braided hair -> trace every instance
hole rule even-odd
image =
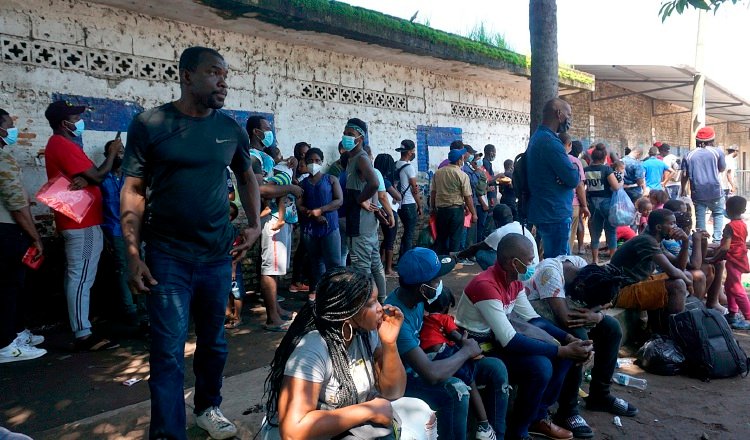
[[[566,293],[573,299],[585,303],[589,308],[606,304],[613,301],[617,296],[621,287],[628,280],[619,268],[610,264],[599,266],[595,264],[591,264],[581,268],[574,280],[566,288]]]
[[[333,375],[341,383],[336,395],[339,408],[357,403],[357,390],[349,370],[350,361],[342,330],[343,322],[355,316],[367,303],[373,291],[374,283],[372,276],[343,267],[338,267],[325,272],[316,287],[317,296],[314,304],[307,303],[293,321],[277,349],[271,364],[271,370],[265,382],[264,394],[267,417],[270,421],[276,416],[278,409],[278,401],[287,361],[303,337],[311,331],[317,330],[326,343],[333,368]],[[373,353],[368,337],[364,337],[365,355],[371,357]]]

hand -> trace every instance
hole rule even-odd
[[[382,344],[395,344],[404,319],[404,315],[399,308],[391,305],[383,305],[383,316],[382,321],[378,329],[378,334]]]
[[[308,211],[308,215],[312,217],[321,217],[323,214],[322,210],[320,208],[316,208],[318,209],[315,209]]]
[[[386,426],[390,426],[392,424],[393,416],[393,411],[391,402],[383,398],[379,397],[364,403],[371,411],[371,415],[369,421],[375,424]]]
[[[460,342],[461,347],[460,351],[465,351],[469,358],[473,358],[481,354],[482,354],[482,350],[476,340],[469,338],[468,332],[464,331],[462,338]]]
[[[590,211],[587,206],[581,206],[580,209],[581,218],[585,220],[585,219],[589,218],[591,214]]]
[[[42,259],[44,250],[43,244],[40,237],[40,239],[38,240],[34,240],[31,245],[37,249],[37,252],[32,259],[33,262],[37,262],[41,257]]]
[[[115,139],[109,146],[107,150],[106,154],[108,157],[112,155],[119,155],[123,153],[124,151],[124,147],[121,139]]]
[[[129,275],[128,284],[133,294],[149,293],[150,291],[149,286],[157,285],[158,283],[152,276],[149,269],[145,263],[141,258],[131,258],[128,262]]]
[[[589,340],[584,341],[578,340],[566,345],[558,348],[558,356],[562,358],[569,359],[580,362],[585,362],[588,358],[590,353],[593,349],[593,341]]]
[[[581,327],[589,325],[595,325],[601,322],[604,316],[600,313],[596,312],[583,308],[577,308],[573,311],[568,311],[568,328],[574,328]]]
[[[80,176],[75,176],[77,177],[74,177],[71,183],[68,188],[68,190],[73,191],[79,190],[84,188],[88,186],[88,182],[84,177]]]
[[[363,210],[371,212],[374,212],[379,209],[377,208],[369,199],[362,202],[360,202],[360,206]]]
[[[490,209],[491,208],[487,205],[482,205],[482,209],[484,212],[488,212]]]
[[[243,229],[240,242],[230,250],[230,255],[232,255],[233,262],[237,262],[244,258],[247,252],[257,240],[260,235],[260,227],[258,226],[252,228],[250,227]]]
[[[471,214],[471,223],[477,223],[478,219],[477,215],[475,214]]]
[[[671,238],[678,241],[685,242],[685,243],[689,241],[689,238],[685,231],[680,228],[676,227],[673,227],[669,234]]]
[[[325,216],[321,216],[319,217],[313,217],[313,218],[316,223],[323,224],[327,224],[328,222],[327,218]]]
[[[395,217],[392,213],[388,218],[388,224],[389,228],[393,228],[394,227],[396,223],[395,221]]]
[[[423,211],[421,206],[418,202],[417,204],[417,213],[418,217],[421,217],[423,213]]]
[[[291,193],[294,197],[299,198],[302,196],[303,192],[302,188],[296,185],[292,185],[292,187],[290,190],[290,195]]]
[[[296,171],[297,168],[299,164],[299,162],[295,157],[291,157],[286,160],[288,167],[294,171]]]

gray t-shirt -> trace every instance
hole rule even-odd
[[[367,161],[370,158],[364,150],[360,150],[360,152],[349,158],[346,170],[346,185],[344,195],[347,218],[346,231],[348,236],[353,237],[364,235],[373,234],[376,238],[379,229],[377,220],[373,212],[364,210],[357,201],[358,197],[367,184],[366,180],[362,177],[358,162],[360,157],[364,156]],[[371,197],[371,204],[378,206],[377,192]]]
[[[250,167],[249,140],[245,131],[229,116],[217,110],[207,117],[197,118],[182,114],[171,102],[141,113],[134,118],[128,130],[127,145],[122,169],[125,175],[144,178],[148,187],[143,238],[148,244],[177,258],[192,262],[215,262],[231,259],[229,253],[235,234],[229,220],[229,201],[227,196],[226,167],[230,166],[237,176]]]
[[[709,146],[695,149],[688,153],[682,162],[682,170],[686,171],[689,177],[691,188],[691,196],[693,200],[702,201],[708,201],[716,199],[722,196],[720,178],[720,172],[725,170],[726,166],[724,153],[720,149]]]
[[[320,335],[318,331],[314,330],[304,336],[290,356],[285,365],[284,375],[315,383],[322,384],[316,408],[326,410],[338,408],[337,395],[340,385],[339,378],[333,376],[334,371],[326,342]],[[374,373],[374,360],[372,355],[368,355],[364,341],[364,337],[369,337],[370,347],[373,353],[380,343],[377,331],[372,331],[365,334],[358,333],[348,348],[349,370],[358,393],[358,402],[364,402],[376,397]]]
[[[399,180],[399,187],[396,189],[403,195],[401,205],[415,204],[416,202],[411,191],[410,180],[412,178],[416,178],[417,174],[413,164],[412,163],[400,160],[395,163],[395,169],[400,170],[398,178]]]

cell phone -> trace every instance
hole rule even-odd
[[[121,131],[117,131],[115,138],[115,140],[120,139],[121,137]]]

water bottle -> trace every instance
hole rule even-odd
[[[647,380],[639,378],[634,377],[623,373],[615,373],[613,376],[613,381],[621,385],[626,386],[637,388],[641,390],[645,390],[647,386]]]
[[[236,300],[240,300],[241,299],[241,295],[240,290],[236,281],[233,281],[231,286],[231,293]]]

